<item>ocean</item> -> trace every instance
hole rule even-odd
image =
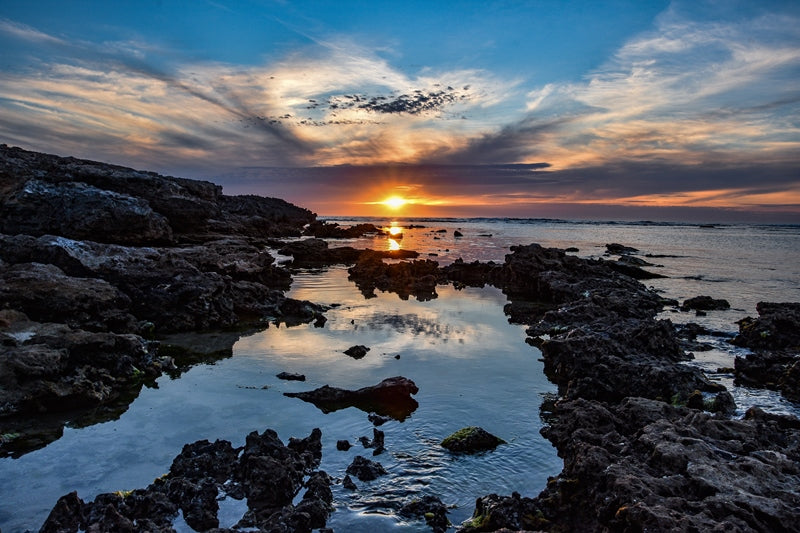
[[[350,492],[337,483],[333,488],[336,508],[327,524],[336,531],[430,531],[423,522],[399,519],[394,511],[414,496],[434,494],[451,507],[449,517],[455,525],[470,517],[476,497],[495,492],[535,496],[563,466],[551,445],[538,433],[545,423],[539,409],[555,396],[556,388],[543,376],[539,350],[525,343],[525,327],[509,323],[502,310],[507,299],[498,289],[438,287],[436,299],[419,301],[381,292],[367,300],[348,279],[345,266],[296,273],[289,296],[331,306],[324,326],[273,327],[239,336],[231,356],[194,365],[178,377],[162,376],[111,421],[65,428],[62,438],[18,458],[0,458],[0,529],[6,533],[38,529],[59,496],[74,490],[87,502],[99,493],[144,487],[166,472],[184,444],[201,439],[228,439],[237,447],[251,431],[275,430],[284,442],[321,427],[324,448],[321,468],[339,482],[355,454],[380,461],[390,474]],[[732,391],[740,414],[753,404],[772,412],[800,414],[800,407],[771,392],[735,386],[729,370],[736,355],[747,352],[726,342],[737,330],[736,320],[753,315],[758,301],[800,301],[800,226],[739,224],[709,225],[644,222],[596,222],[526,219],[392,219],[320,217],[344,225],[367,222],[396,230],[402,237],[377,236],[331,241],[331,245],[378,249],[404,248],[419,251],[422,258],[447,264],[457,259],[502,262],[512,245],[533,243],[576,250],[580,257],[603,257],[609,242],[638,248],[637,256],[657,265],[646,268],[667,277],[644,281],[666,297],[681,301],[700,294],[728,300],[732,309],[699,315],[667,309],[662,315],[676,323],[694,322],[720,334],[697,339],[712,345],[712,350],[697,353],[693,362]],[[357,441],[362,436],[372,437],[372,425],[364,412],[351,408],[325,414],[309,403],[282,395],[326,385],[357,389],[399,374],[415,381],[420,390],[415,397],[420,406],[405,420],[384,423],[386,451],[375,457]],[[508,442],[492,452],[470,457],[450,455],[438,443],[453,431],[469,425],[481,426]],[[245,511],[244,503],[227,497],[220,502],[220,527],[232,527]],[[371,348],[363,359],[353,359],[342,352],[358,343]],[[282,371],[306,374],[306,382],[280,381],[275,375]],[[336,450],[336,441],[347,439],[355,446],[347,452]],[[178,531],[190,531],[180,516],[174,525]]]

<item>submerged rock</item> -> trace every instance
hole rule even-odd
[[[376,385],[354,390],[340,389],[326,385],[313,391],[293,393],[284,393],[285,396],[297,398],[312,403],[325,413],[331,412],[350,407],[355,407],[369,413],[372,412],[393,418],[400,421],[404,420],[418,407],[418,403],[410,396],[419,390],[412,380],[402,377],[393,377],[384,380]]]
[[[495,436],[481,428],[474,426],[470,426],[457,431],[445,438],[441,443],[442,446],[452,452],[468,454],[472,454],[495,449],[499,444],[505,444],[505,441]]]
[[[380,463],[367,459],[359,455],[354,457],[352,463],[347,467],[346,472],[357,477],[361,481],[371,481],[388,473]]]
[[[444,533],[450,527],[450,522],[447,517],[447,507],[438,497],[430,495],[419,497],[403,505],[398,512],[399,516],[403,517],[420,519],[424,518],[427,524],[431,528],[434,533]]]

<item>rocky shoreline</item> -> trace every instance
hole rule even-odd
[[[512,247],[503,264],[457,262],[442,268],[436,262],[343,247],[330,249],[326,241],[311,239],[281,247],[299,265],[349,264],[349,277],[367,299],[379,289],[422,300],[436,298],[437,285],[496,286],[509,298],[504,312],[515,322],[527,325],[528,342],[541,350],[547,377],[558,386],[558,400],[540,414],[549,422],[543,433],[564,460],[564,468],[539,495],[488,495],[477,498],[474,516],[459,531],[794,531],[800,515],[800,420],[752,408],[736,419],[732,395],[686,362],[692,359],[681,333],[670,321],[657,318],[665,307],[680,309],[679,302],[666,300],[637,281],[651,276],[641,261],[584,260],[560,250],[533,245]],[[105,406],[112,414],[138,386],[175,367],[181,350],[165,340],[167,334],[226,329],[235,341],[237,329],[260,327],[274,321],[324,323],[323,307],[285,298],[292,276],[264,250],[278,239],[306,231],[327,238],[374,231],[376,227],[330,228],[315,222],[314,214],[279,200],[224,196],[216,185],[37,153],[0,146],[0,348],[0,451],[7,455],[23,453],[58,437],[59,427],[78,409]],[[266,531],[307,531],[324,527],[329,511],[331,477],[318,470],[320,432],[285,445],[269,430],[249,436],[242,451],[223,441],[188,444],[165,478],[130,494],[101,495],[87,505],[73,493],[60,499],[42,531],[108,530],[168,531],[179,510],[189,526],[202,531],[217,528],[218,497],[246,499],[249,510],[241,526]],[[737,381],[778,389],[790,400],[798,398],[798,304],[761,304],[758,319],[743,319],[736,342],[755,351],[735,363]],[[374,412],[378,386],[351,392],[327,387],[294,396],[332,410],[349,404]],[[378,410],[397,419],[413,411],[415,386],[398,377],[386,381],[401,388]],[[409,504],[403,511],[426,521],[435,532],[448,530],[444,506],[437,499]],[[59,410],[65,414],[53,430],[22,424]],[[682,303],[686,309],[723,304],[705,297]],[[612,252],[628,257],[632,250],[615,244]],[[375,449],[383,449],[383,434],[375,430]],[[414,259],[387,263],[384,259]]]

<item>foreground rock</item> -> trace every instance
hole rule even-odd
[[[403,421],[418,407],[418,403],[410,396],[417,393],[419,389],[412,380],[399,376],[386,379],[376,385],[354,390],[340,389],[326,385],[313,391],[294,393],[284,393],[285,396],[302,399],[313,404],[325,413],[331,412],[350,407],[355,407],[366,412],[390,417],[396,420]]]
[[[84,503],[74,491],[59,499],[41,529],[43,533],[73,531],[174,531],[173,524],[180,512],[187,525],[197,531],[219,528],[219,501],[229,498],[246,501],[248,510],[236,524],[222,524],[224,532],[253,527],[260,531],[305,532],[324,527],[332,507],[331,479],[324,471],[317,470],[322,456],[321,431],[315,428],[306,439],[291,439],[285,446],[273,430],[248,435],[244,447],[236,449],[227,441],[200,441],[186,445],[180,455],[175,458],[169,472],[144,489],[98,495],[93,502]],[[307,488],[301,500],[293,503],[302,488]]]
[[[252,196],[228,197],[213,183],[168,177],[101,163],[35,153],[0,145],[0,311],[10,313],[0,322],[2,385],[0,404],[0,453],[21,453],[23,442],[41,442],[30,416],[85,407],[109,406],[172,367],[168,357],[158,355],[158,344],[145,340],[171,333],[266,326],[270,322],[295,324],[314,321],[318,326],[324,322],[323,309],[308,302],[300,302],[284,297],[292,278],[265,250],[266,237],[298,236],[303,226],[316,218],[313,213],[279,200]],[[51,437],[60,433],[50,425],[43,431]]]
[[[795,488],[800,480],[800,422],[797,418],[769,415],[752,408],[741,421],[725,418],[733,409],[732,397],[721,385],[709,381],[700,371],[682,364],[692,357],[684,352],[672,322],[654,318],[665,304],[673,305],[605,261],[585,260],[533,245],[513,248],[503,265],[456,262],[443,270],[448,280],[465,285],[490,284],[502,289],[511,302],[505,307],[512,320],[529,325],[529,342],[541,348],[547,377],[559,386],[559,397],[544,433],[564,459],[565,469],[536,497],[488,495],[478,499],[473,519],[462,525],[462,531],[538,530],[555,531],[789,531],[800,519],[799,496]],[[763,324],[784,344],[792,336],[778,332],[774,315]],[[783,320],[794,313],[793,307],[778,312]],[[763,305],[766,314],[773,309]]]
[[[737,357],[735,361],[736,382],[751,386],[779,390],[786,398],[800,403],[800,303],[777,303],[759,302],[756,307],[760,317],[755,319],[748,317],[739,321],[739,334],[731,341],[737,345],[755,350],[744,357]]]

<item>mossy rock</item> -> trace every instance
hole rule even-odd
[[[440,444],[451,452],[471,454],[495,449],[498,445],[507,443],[505,441],[479,427],[471,426],[459,430],[444,439]]]

